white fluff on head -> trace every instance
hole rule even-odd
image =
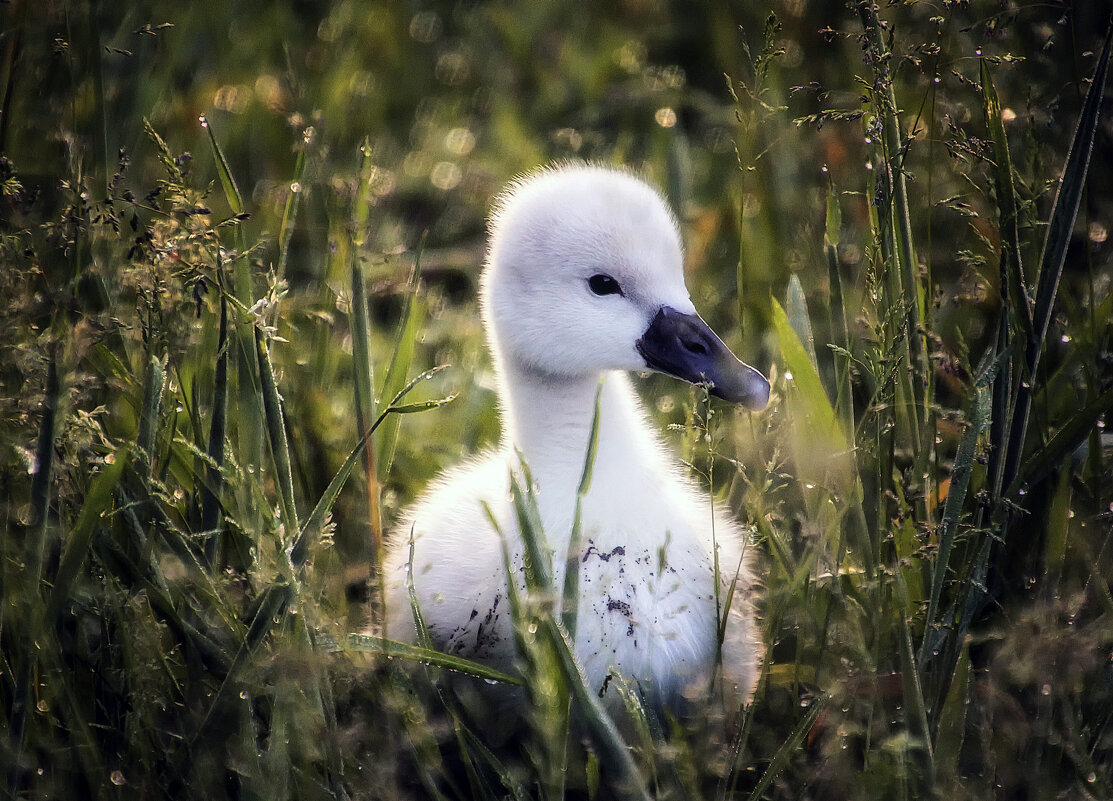
[[[663,309],[698,321],[683,279],[682,247],[676,222],[659,194],[632,174],[595,166],[569,165],[539,171],[514,182],[500,198],[491,220],[488,256],[482,280],[481,306],[498,377],[504,434],[501,446],[443,474],[404,516],[392,541],[385,568],[388,637],[412,641],[415,635],[406,577],[413,535],[413,590],[436,648],[513,671],[515,655],[501,540],[483,512],[486,503],[507,539],[521,589],[522,549],[509,492],[509,473],[520,474],[519,453],[531,471],[557,587],[562,585],[575,506],[600,375],[607,375],[600,395],[600,423],[592,481],[581,512],[580,595],[575,650],[590,685],[613,711],[623,704],[607,678],[616,672],[659,704],[679,708],[683,700],[707,692],[718,662],[719,600],[736,584],[722,649],[722,677],[743,697],[752,692],[758,655],[748,599],[751,580],[740,527],[687,478],[681,465],[663,449],[626,375],[618,371],[650,369],[640,343]],[[622,291],[596,293],[592,278],[606,274]],[[756,377],[754,407],[764,405],[759,374],[746,367]],[[715,549],[721,576],[717,594],[715,583]]]

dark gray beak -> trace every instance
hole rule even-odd
[[[770,388],[768,381],[756,370],[740,361],[698,315],[683,313],[664,305],[659,310],[636,346],[649,368],[696,384],[706,384],[711,394],[730,402],[740,404],[752,410],[760,410],[767,406]]]

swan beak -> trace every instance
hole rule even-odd
[[[730,402],[740,404],[751,410],[761,410],[767,405],[770,391],[769,383],[761,373],[739,360],[703,320],[696,314],[686,314],[667,306],[662,306],[636,345],[648,368],[697,384],[706,384],[711,394]]]

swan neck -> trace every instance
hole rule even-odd
[[[505,434],[509,446],[520,452],[535,475],[558,471],[579,480],[590,439],[597,392],[599,397],[600,418],[596,467],[607,459],[607,452],[617,446],[619,451],[633,452],[638,442],[646,436],[639,426],[641,419],[640,407],[626,374],[611,372],[570,377],[542,375],[511,365],[503,365],[506,391],[504,396]]]

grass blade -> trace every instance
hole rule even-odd
[[[830,695],[823,693],[813,698],[806,715],[797,724],[788,738],[780,747],[767,767],[758,783],[749,796],[749,801],[759,801],[772,782],[783,772],[792,756],[829,702]]]
[[[291,561],[295,569],[303,568],[308,554],[308,548],[311,536],[321,529],[340,492],[363,453],[374,429],[372,427],[361,439],[350,453],[302,525],[296,540],[290,552]]]
[[[370,431],[371,422],[377,412],[377,404],[374,392],[374,370],[371,358],[371,332],[366,291],[362,267],[358,254],[354,254],[351,263],[351,322],[355,404],[358,434],[362,437]],[[376,576],[383,559],[384,540],[380,502],[381,487],[378,479],[374,446],[364,450],[364,461],[368,488],[369,514],[372,532],[372,574]]]
[[[203,487],[201,530],[208,533],[205,549],[209,565],[214,568],[220,563],[222,549],[222,537],[217,530],[220,524],[220,500],[224,481],[222,471],[225,454],[225,439],[227,431],[228,371],[229,342],[228,335],[228,301],[222,294],[220,301],[220,317],[211,419],[208,440],[207,454],[210,460],[205,469],[205,481]]]
[[[151,471],[156,454],[155,438],[157,433],[159,413],[166,384],[167,375],[164,361],[151,354],[148,364],[148,371],[144,380],[144,393],[137,440],[139,456],[135,471],[144,479],[151,478]]]
[[[998,215],[1002,241],[1001,256],[1001,276],[1000,281],[1003,305],[1011,304],[1015,318],[1026,341],[1031,337],[1033,320],[1023,273],[1018,216],[1014,185],[1012,163],[1001,113],[1001,105],[991,78],[987,60],[981,59],[980,70],[984,101],[984,112],[994,156]]]
[[[830,302],[828,306],[829,324],[834,352],[836,390],[834,406],[844,430],[844,435],[849,443],[854,438],[854,415],[850,365],[851,357],[847,323],[838,258],[838,246],[841,228],[841,212],[832,177],[828,176],[826,191],[826,221],[824,239],[824,248],[828,271]]]
[[[785,310],[790,324],[803,345],[814,368],[818,373],[818,362],[815,349],[814,338],[805,296],[798,274],[794,273],[790,276],[788,284]]]
[[[424,321],[425,303],[420,294],[420,269],[421,253],[420,249],[407,286],[407,301],[395,342],[393,354],[379,394],[380,401],[395,396],[404,384],[414,358],[418,333]],[[378,439],[375,461],[379,476],[386,475],[390,470],[397,438],[399,421],[391,418],[385,425]]]
[[[294,493],[292,473],[281,397],[278,390],[262,329],[258,326],[254,328],[256,351],[268,437],[273,462],[276,472],[281,514],[287,538],[291,538],[299,529]]]
[[[955,457],[950,480],[950,487],[940,525],[938,550],[933,571],[932,582],[925,619],[925,631],[919,655],[919,664],[922,668],[928,662],[936,624],[935,620],[948,570],[950,555],[953,548],[961,515],[965,502],[975,459],[978,439],[989,424],[991,408],[991,385],[995,378],[1003,356],[991,362],[987,355],[979,372],[975,385],[975,394],[966,430],[962,437]]]
[[[306,160],[306,152],[309,142],[308,134],[304,146],[299,149],[294,172],[294,176],[290,184],[279,228],[279,254],[277,270],[277,275],[281,280],[285,276],[289,247],[293,232],[294,225],[300,205],[300,201],[303,191],[303,183]]]
[[[521,686],[525,683],[521,677],[501,671],[481,663],[448,654],[429,648],[370,635],[348,634],[345,642],[347,648],[353,651],[376,654],[419,662],[435,667],[443,668],[479,679],[517,686]]]
[[[202,127],[206,130],[213,155],[218,175],[226,201],[235,215],[243,214],[245,210],[243,199],[230,167],[217,139],[211,122],[205,114],[201,119]]]
[[[1005,462],[1004,485],[1011,485],[1021,460],[1028,432],[1028,422],[1033,390],[1071,235],[1085,185],[1093,145],[1100,119],[1113,37],[1113,15],[1111,15],[1101,53],[1082,110],[1063,172],[1050,219],[1048,231],[1041,259],[1031,334],[1026,342],[1025,361],[1026,380],[1021,383],[1012,424],[1007,457]]]
[[[29,528],[30,546],[25,573],[24,593],[25,606],[20,612],[28,620],[34,620],[40,609],[40,591],[51,488],[53,480],[55,451],[60,395],[57,344],[51,346],[47,367],[43,413],[39,426],[31,486],[31,504],[32,520]],[[19,666],[8,715],[9,726],[8,739],[13,757],[8,778],[10,797],[16,798],[20,782],[20,765],[23,749],[27,716],[27,707],[36,666],[34,641],[35,635],[34,627],[29,627],[24,636],[22,663],[12,661]]]
[[[45,615],[46,623],[51,625],[58,620],[64,604],[70,596],[73,585],[89,550],[93,535],[103,515],[111,506],[115,490],[129,459],[129,452],[126,446],[112,454],[105,467],[94,479],[85,498],[82,508],[70,536],[56,576]]]
[[[882,125],[881,150],[883,164],[879,165],[878,178],[884,185],[886,202],[878,210],[879,223],[890,243],[896,275],[893,287],[900,289],[889,302],[903,304],[905,316],[903,334],[907,363],[902,387],[912,392],[906,400],[914,405],[907,417],[908,433],[915,453],[920,453],[920,427],[925,421],[925,388],[930,376],[927,366],[927,350],[923,338],[923,325],[926,315],[926,299],[914,248],[904,165],[906,152],[891,69],[891,54],[884,40],[875,2],[857,3],[857,9],[872,55],[870,62],[874,68],[873,101]]]
[[[600,412],[600,402],[604,379],[600,379],[594,402],[593,413],[584,465],[577,491],[575,510],[566,559],[561,610],[561,621],[570,637],[574,642],[577,623],[579,593],[582,508],[583,500],[589,490],[595,461],[598,441]]]

